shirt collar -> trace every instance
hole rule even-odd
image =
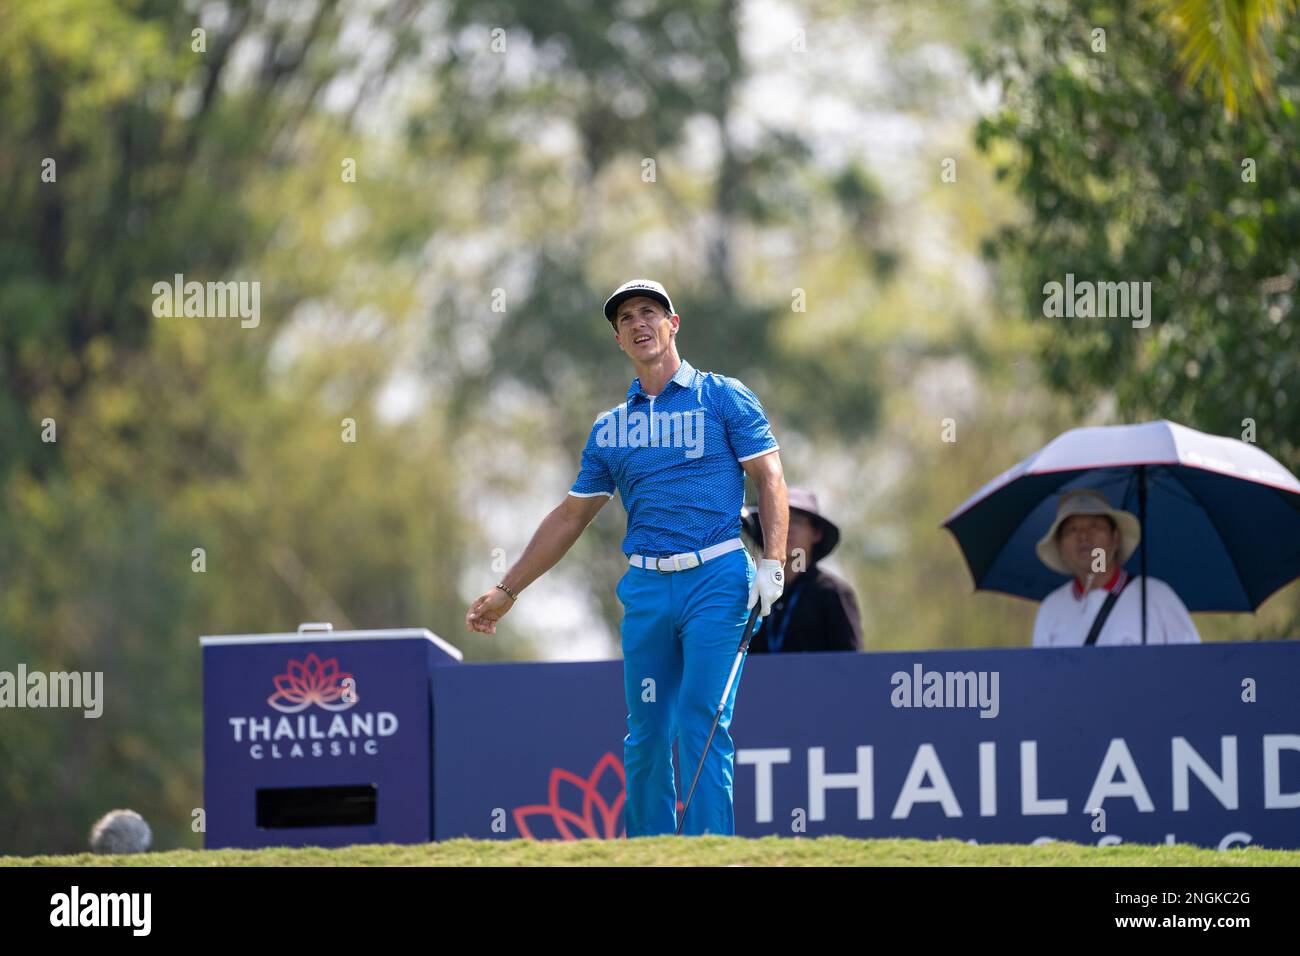
[[[668,384],[675,383],[684,388],[688,388],[692,386],[696,370],[690,363],[682,359],[678,369],[670,379]],[[635,377],[632,382],[627,394],[628,399],[644,394],[642,390],[640,377]]]
[[[1114,593],[1119,591],[1127,580],[1127,573],[1122,567],[1116,569],[1106,583],[1102,586],[1104,590]],[[1078,577],[1072,579],[1071,586],[1072,594],[1076,600],[1081,600],[1086,596]]]

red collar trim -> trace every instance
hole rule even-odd
[[[1102,586],[1106,591],[1117,592],[1128,579],[1127,573],[1122,567],[1115,570],[1108,581]],[[1072,594],[1076,600],[1081,600],[1085,595],[1082,584],[1078,578],[1073,578],[1071,584]]]

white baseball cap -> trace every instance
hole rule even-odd
[[[671,300],[664,286],[654,280],[644,279],[633,279],[620,286],[606,301],[604,307],[604,315],[612,324],[614,320],[614,313],[620,303],[627,299],[639,296],[644,296],[654,299],[664,305],[670,315],[675,314]]]

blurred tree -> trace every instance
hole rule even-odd
[[[0,849],[19,852],[80,849],[89,823],[110,805],[131,804],[152,822],[159,846],[198,843],[188,824],[200,800],[198,634],[286,628],[316,618],[376,626],[426,624],[447,635],[461,629],[463,590],[481,586],[499,541],[470,528],[537,473],[517,466],[580,445],[594,412],[625,387],[628,372],[597,307],[629,253],[608,238],[665,216],[690,241],[668,255],[707,264],[674,290],[690,305],[691,360],[735,374],[762,362],[773,309],[735,290],[734,235],[749,222],[779,219],[778,188],[814,194],[819,181],[798,175],[809,157],[794,137],[774,134],[749,147],[730,143],[727,112],[740,69],[734,3],[653,3],[626,19],[579,4],[500,10],[516,55],[491,62],[481,13],[455,4],[209,3],[201,8],[65,0],[0,6],[0,184],[7,198],[0,248],[0,665],[105,672],[107,703],[98,722],[61,714],[20,714],[0,738]],[[181,273],[186,279],[259,282],[262,320],[247,330],[235,318],[155,318],[152,285]],[[703,175],[673,149],[698,115],[711,119],[725,158],[719,171]],[[532,133],[568,124],[579,133],[578,171],[535,146]],[[528,655],[527,629],[511,627],[498,639],[464,641],[471,659]],[[493,486],[472,469],[482,447],[518,449],[512,472]],[[655,204],[632,200],[649,149],[662,163]],[[611,508],[600,534],[580,547],[613,551],[622,528]],[[880,385],[844,378],[845,409]],[[495,287],[509,294],[510,310],[497,316],[485,308]],[[818,388],[808,356],[792,388]],[[582,577],[613,619],[612,591]],[[342,418],[359,423],[356,444],[339,440]],[[419,386],[393,390],[398,371],[417,376]],[[629,28],[654,39],[642,58]],[[353,183],[339,174],[348,159],[362,171]],[[42,441],[44,419],[56,422],[57,441]],[[205,571],[194,571],[194,548],[204,548]],[[465,249],[488,249],[479,269]],[[482,348],[485,332],[509,347]],[[385,411],[395,393],[408,409]]]
[[[323,105],[335,84],[358,97],[407,56],[416,6],[215,4],[194,13],[168,3],[65,2],[0,4],[0,181],[7,203],[0,225],[0,667],[104,672],[105,711],[98,721],[65,712],[6,712],[0,739],[0,851],[83,850],[89,823],[111,806],[132,805],[152,823],[159,846],[198,845],[190,815],[201,803],[199,634],[291,628],[304,618],[454,629],[461,617],[458,571],[468,523],[458,505],[440,401],[407,428],[386,420],[382,404],[413,292],[406,186],[356,132],[357,110]],[[261,323],[244,329],[237,318],[155,318],[151,285],[180,273],[188,280],[240,280],[261,285]],[[376,65],[342,39],[346,27],[398,52]],[[518,656],[527,645],[508,636],[470,648],[471,657]],[[340,176],[340,162],[358,156],[365,174],[351,184]],[[355,444],[340,436],[345,416],[359,423]],[[438,210],[426,207],[417,228],[425,236]]]
[[[1300,466],[1300,406],[1293,393],[1300,376],[1300,352],[1294,339],[1300,259],[1300,127],[1295,106],[1300,90],[1300,21],[1290,19],[1271,41],[1270,70],[1276,72],[1275,103],[1261,102],[1234,121],[1200,90],[1180,81],[1178,54],[1163,21],[1147,7],[1107,2],[1038,5],[1009,0],[999,7],[996,42],[972,54],[979,74],[1002,85],[1003,106],[977,127],[976,140],[1011,180],[1029,211],[1029,223],[1004,227],[989,246],[1016,273],[1020,299],[1032,314],[1043,315],[1047,284],[1073,274],[1078,280],[1151,282],[1150,326],[1136,329],[1127,318],[1039,318],[1053,327],[1042,352],[1050,383],[1088,404],[1098,392],[1113,392],[1125,418],[1166,417],[1212,432],[1242,437],[1253,421],[1256,441],[1294,470]],[[1088,36],[1094,26],[1107,29],[1107,52],[1092,52]]]
[[[1178,46],[1177,62],[1189,83],[1201,83],[1208,95],[1221,97],[1227,115],[1235,115],[1243,106],[1252,109],[1266,105],[1271,98],[1276,67],[1275,46],[1277,32],[1298,8],[1295,0],[1147,0],[1157,9],[1162,26],[1174,36]]]
[[[809,27],[804,53],[781,36],[766,60],[750,61],[744,41],[777,29],[737,0],[412,2],[172,3],[57,0],[0,5],[0,397],[0,666],[105,671],[107,703],[98,722],[63,713],[6,713],[0,739],[0,852],[79,850],[91,820],[115,804],[140,809],[163,847],[200,843],[189,822],[201,799],[199,634],[290,628],[306,618],[369,626],[429,625],[480,660],[552,654],[566,624],[539,621],[557,593],[582,610],[573,629],[616,631],[621,507],[608,507],[568,559],[490,641],[463,635],[464,600],[487,586],[570,482],[592,418],[623,395],[631,371],[598,307],[629,272],[665,277],[683,314],[682,353],[698,366],[742,377],[762,395],[784,447],[790,476],[826,490],[847,533],[836,558],[864,590],[869,647],[973,646],[1027,641],[1024,606],[984,597],[972,616],[959,552],[935,526],[971,489],[1045,440],[1069,415],[1039,395],[1027,356],[1039,342],[1006,302],[993,301],[975,248],[987,224],[1023,221],[980,157],[964,151],[967,76],[930,48],[987,30],[982,10],[929,1],[864,9],[845,0],[807,0],[786,11]],[[820,107],[873,138],[897,124],[925,135],[893,140],[883,166],[751,98],[756,69],[841,101]],[[261,324],[245,330],[233,319],[154,318],[151,286],[174,276],[261,282]],[[961,163],[960,187],[936,177],[943,156]],[[854,72],[870,46],[886,81]],[[939,442],[939,421],[959,419],[959,443]],[[40,440],[45,417],[57,421],[57,443]],[[357,442],[341,440],[342,419],[356,421]]]

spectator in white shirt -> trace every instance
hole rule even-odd
[[[1035,547],[1039,558],[1050,568],[1072,579],[1049,594],[1040,605],[1034,626],[1033,647],[1082,647],[1110,594],[1118,595],[1093,643],[1098,645],[1143,644],[1141,576],[1130,577],[1123,567],[1139,545],[1142,531],[1134,514],[1111,507],[1101,492],[1075,489],[1062,495],[1053,525]],[[1147,576],[1146,644],[1200,643],[1199,634],[1184,604],[1166,582]]]

